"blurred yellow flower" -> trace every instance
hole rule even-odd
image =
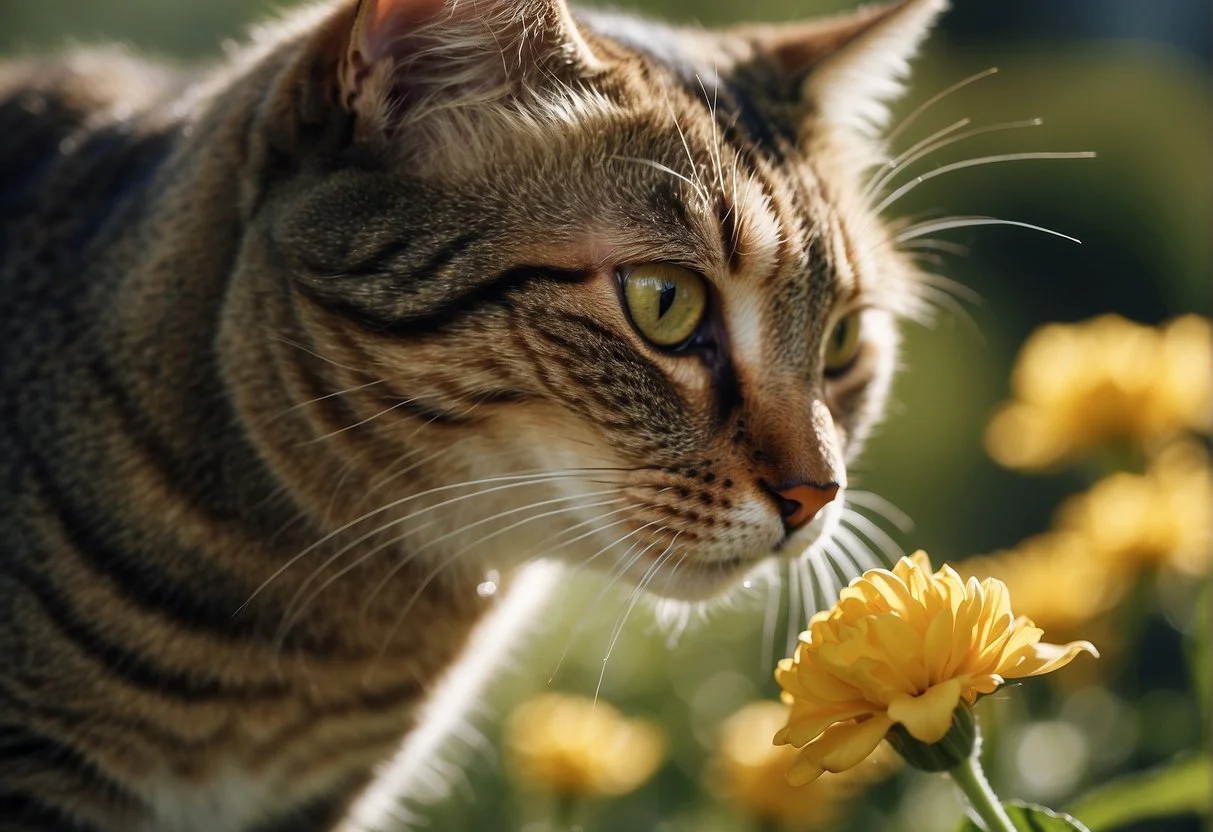
[[[505,726],[505,741],[513,769],[522,780],[532,785],[575,796],[617,796],[632,791],[652,776],[665,756],[665,740],[659,728],[646,720],[624,718],[616,709],[604,702],[565,694],[547,693],[525,702],[512,713]]]
[[[1111,608],[1122,594],[1125,582],[1122,570],[1112,569],[1092,552],[1092,545],[1084,535],[1074,531],[1050,531],[1025,539],[1012,549],[967,559],[956,566],[961,575],[983,579],[995,576],[1005,584],[1009,593],[1015,600],[1015,609],[1042,629],[1069,633]]]
[[[788,721],[788,707],[780,702],[760,701],[747,705],[723,723],[716,756],[710,769],[710,787],[751,816],[790,832],[806,832],[830,827],[838,818],[847,801],[870,783],[891,773],[899,761],[889,749],[882,755],[879,750],[860,765],[841,774],[826,774],[807,786],[794,787],[787,782],[786,774],[795,761],[798,752],[790,746],[771,744],[770,737]]]
[[[1192,575],[1206,575],[1213,565],[1213,493],[1207,456],[1202,448],[1189,443],[1179,443],[1164,450],[1151,463],[1145,474],[1116,473],[1098,482],[1088,491],[1067,500],[1058,511],[1057,526],[1081,537],[1092,559],[1104,569],[1120,568],[1134,570],[1147,566],[1164,565]]]
[[[1159,330],[1110,314],[1080,324],[1052,324],[1040,328],[1024,343],[1011,376],[1013,398],[996,413],[987,429],[986,442],[991,457],[1008,468],[1041,469],[1117,440],[1147,445],[1189,429],[1209,431],[1213,340],[1208,320],[1191,315],[1176,319]]]
[[[792,658],[781,661],[775,675],[791,708],[787,724],[775,736],[775,742],[803,748],[787,776],[792,786],[812,782],[824,772],[844,772],[866,759],[894,725],[900,725],[915,740],[927,744],[939,743],[949,731],[958,705],[994,691],[1007,679],[1039,675],[1062,667],[1083,651],[1098,655],[1091,643],[1078,641],[1063,646],[1039,643],[1043,632],[1025,618],[1012,615],[1007,587],[996,579],[964,581],[946,564],[932,575],[928,556],[922,550],[900,561],[893,570],[871,569],[843,590],[834,608],[814,614]]]

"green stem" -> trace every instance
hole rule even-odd
[[[950,776],[964,794],[972,809],[988,832],[1018,832],[987,780],[979,761],[979,745],[966,760],[948,771]]]
[[[578,797],[570,793],[561,792],[556,795],[553,823],[557,832],[570,832],[577,827],[576,823],[579,807]]]

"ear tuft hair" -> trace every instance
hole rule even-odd
[[[901,95],[910,70],[909,64],[938,17],[948,6],[948,0],[899,0],[893,3],[860,12],[862,24],[849,38],[817,63],[804,81],[803,95],[812,102],[822,121],[868,135],[875,135],[886,126],[889,114],[887,104]]]
[[[796,24],[747,26],[735,31],[751,40],[760,51],[773,58],[786,74],[800,84],[801,95],[823,122],[868,135],[876,135],[888,120],[887,103],[899,96],[909,72],[909,62],[941,12],[945,10],[949,0],[899,0],[865,7],[852,12]]]

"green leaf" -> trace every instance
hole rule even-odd
[[[1005,801],[1003,805],[1017,832],[1090,832],[1086,826],[1069,815],[1040,806],[1016,800]],[[973,819],[966,819],[958,832],[985,832]]]
[[[1211,802],[1209,785],[1212,772],[1208,755],[1183,758],[1163,767],[1117,779],[1090,792],[1072,805],[1071,810],[1083,817],[1093,832],[1106,832],[1139,821],[1187,814],[1208,815]]]

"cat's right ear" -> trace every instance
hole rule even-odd
[[[521,104],[555,85],[568,85],[594,74],[598,65],[563,0],[360,0],[326,22],[310,48],[313,53],[306,82],[315,91],[317,82],[324,86],[319,100],[353,117],[354,139],[369,140],[388,137],[406,125],[478,108]]]
[[[901,95],[912,57],[948,4],[948,0],[888,0],[850,12],[805,23],[746,27],[742,30],[796,82],[802,97],[820,122],[862,134],[879,134],[888,116],[887,104]]]

